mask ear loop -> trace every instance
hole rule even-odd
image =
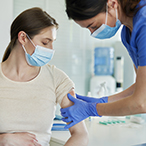
[[[34,47],[37,47],[35,45],[28,35],[29,34],[26,34],[29,40],[30,40]]]
[[[22,47],[25,52],[26,53],[27,53],[25,48],[23,44]]]
[[[106,15],[105,24],[107,25],[108,13],[108,4],[106,4]]]
[[[118,13],[116,8],[116,22],[118,19]]]
[[[29,34],[26,34],[28,38],[33,45],[35,47],[36,47],[34,43],[32,41],[28,35]],[[22,46],[24,50],[26,54],[27,52],[24,46],[22,44]]]

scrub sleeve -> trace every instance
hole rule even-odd
[[[138,68],[138,66],[146,66],[146,0],[141,0],[139,4],[137,5],[137,9],[139,6],[143,6],[135,15],[133,18],[133,29],[131,34],[130,29],[125,26],[123,27],[121,35],[122,41],[126,48],[130,56],[131,57],[136,68]]]

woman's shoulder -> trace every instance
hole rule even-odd
[[[52,72],[53,75],[63,75],[67,76],[66,73],[54,65],[52,65],[48,64],[43,67],[50,72]]]
[[[57,67],[54,65],[47,64],[43,66],[43,68],[47,68],[48,70],[52,70]]]

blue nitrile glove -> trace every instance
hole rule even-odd
[[[87,102],[90,102],[95,103],[93,102],[102,103],[107,103],[108,101],[108,97],[96,98],[89,97],[83,96],[76,94],[76,96],[77,98]]]
[[[62,109],[61,110],[61,114],[64,118],[62,119],[63,121],[68,123],[71,122],[69,125],[65,126],[66,129],[69,128],[85,119],[90,116],[99,116],[97,112],[96,107],[97,103],[103,103],[107,102],[108,98],[108,97],[101,99],[94,98],[81,96],[77,95],[77,97],[78,99],[75,98],[69,94],[68,93],[68,97],[73,103],[74,101],[74,105],[70,107]]]

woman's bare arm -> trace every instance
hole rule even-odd
[[[86,127],[84,123],[84,121],[81,122],[75,125],[70,128],[69,129],[69,130],[71,134],[71,136],[64,146],[87,146],[88,142],[88,133]],[[63,99],[61,104],[61,108],[65,108],[73,105],[73,102],[72,102],[68,99],[67,94]],[[72,96],[76,97],[75,96],[75,93],[73,89],[69,92]]]

